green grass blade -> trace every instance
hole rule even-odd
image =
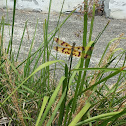
[[[58,25],[58,27],[52,31],[48,36],[48,38],[52,34],[52,36],[50,38],[48,42],[50,42],[52,39],[54,37],[58,30],[59,30],[63,25],[70,17],[75,12],[76,9],[74,9],[60,25]],[[21,64],[17,66],[17,68],[20,67],[23,63],[25,63],[27,60],[30,59],[31,57],[35,55],[36,56],[38,52],[43,48],[43,44],[44,44],[44,42],[42,42],[42,44],[39,46],[38,50],[29,56],[28,56],[29,57],[24,60]],[[57,30],[56,30],[57,29]],[[55,31],[55,32],[54,31]],[[54,32],[54,33],[53,32]]]
[[[28,59],[24,68],[24,77],[25,77],[29,76],[30,72],[30,66],[31,62],[30,59]],[[28,58],[31,54],[31,52],[33,48],[35,37],[38,24],[38,18],[37,21],[35,28],[34,35],[32,40],[30,49],[28,54]],[[33,59],[32,58],[32,60],[33,60]]]
[[[83,47],[86,47],[87,43],[87,30],[88,22],[87,24],[88,20],[88,1],[86,0],[84,0],[84,19],[83,24],[84,22],[83,27],[84,27],[83,30]],[[80,68],[82,68],[84,63],[84,58],[81,58],[81,61]],[[79,76],[78,80],[82,79],[80,78],[82,73],[80,72],[79,71]],[[85,53],[85,51],[82,51],[82,53]],[[81,90],[81,86],[82,86],[81,84],[80,88]],[[78,83],[79,85],[79,80]]]
[[[63,101],[66,94],[66,89],[65,89],[56,107],[53,113],[46,126],[50,126],[54,118],[57,113],[57,112],[61,105]],[[57,125],[59,126],[59,124]]]
[[[87,119],[76,124],[76,126],[78,126],[86,124],[90,122],[95,122],[95,121],[103,118],[104,120],[104,118],[113,117],[111,116],[121,113],[119,112],[110,112],[112,113],[107,113],[99,115],[92,117],[89,119]]]
[[[93,9],[92,16],[90,29],[89,38],[88,42],[92,41],[91,40],[93,28],[94,21],[95,13],[95,1],[93,4]],[[85,70],[83,76],[82,80],[79,91],[80,93],[82,91],[85,80],[86,75],[86,71]],[[90,59],[91,58],[85,60],[85,68],[87,68],[89,64],[90,60]],[[89,54],[89,50],[88,52],[84,52],[88,55],[91,56],[91,51]],[[86,11],[88,11],[87,9]],[[85,41],[86,41],[86,40],[85,39]],[[85,84],[86,84],[86,83],[85,82]]]
[[[106,72],[113,71],[117,71],[121,69],[118,68],[81,68],[77,69],[73,69],[72,71],[81,71],[94,70],[94,71],[98,70]],[[124,72],[125,74],[126,70],[122,69],[124,70],[119,71],[122,72]]]
[[[41,107],[39,115],[37,119],[36,124],[35,126],[38,126],[39,124],[39,122],[41,118],[43,112],[45,108],[49,98],[50,97],[46,96],[43,98],[43,103]]]
[[[101,63],[106,53],[108,48],[109,48],[110,44],[116,40],[122,39],[126,39],[126,38],[122,37],[121,38],[117,37],[119,38],[115,38],[110,41],[107,45],[103,53],[98,65],[100,66]]]
[[[87,16],[88,10],[88,1],[86,0],[84,0],[84,20],[83,24],[84,22],[83,27],[84,25],[83,34],[83,47],[86,47],[87,41],[87,29],[88,23],[87,25],[88,18],[88,14]]]
[[[43,123],[52,105],[55,101],[55,99],[62,84],[64,79],[65,79],[65,77],[61,77],[61,78],[58,85],[55,90],[50,99],[45,111],[39,124],[39,126],[42,126]]]
[[[99,84],[109,79],[110,78],[111,78],[121,72],[122,72],[125,67],[123,67],[119,69],[114,72],[108,76],[100,80],[88,88],[87,87],[84,91],[83,90],[81,94],[90,89],[92,89],[98,85]]]
[[[95,12],[95,3],[93,3],[93,9],[91,22],[89,35],[89,39],[88,42],[92,41],[91,40],[93,29],[94,22]]]
[[[62,95],[65,91],[65,98],[64,98],[60,107],[60,111],[59,116],[58,125],[62,125],[62,123],[65,112],[64,109],[65,111],[65,106],[67,98],[68,86],[68,81],[69,77],[68,68],[67,64],[65,64],[65,78],[63,82]]]
[[[124,110],[120,112],[108,119],[101,123],[99,126],[107,126],[105,125],[111,126],[113,122],[114,122],[120,117],[125,114],[126,116],[126,107]],[[109,125],[108,123],[109,121]]]
[[[6,59],[8,63],[11,67],[13,70],[15,74],[15,76],[16,74],[19,80],[20,78],[20,81],[24,81],[23,80],[20,75],[16,68],[15,67],[7,57]],[[30,93],[34,93],[35,92],[24,85],[20,86],[25,89]],[[3,63],[0,67],[0,69],[4,67],[4,65]],[[15,81],[15,83],[16,83],[16,82]],[[18,84],[19,86],[19,83]]]
[[[3,24],[9,26],[12,24],[6,23]],[[3,25],[2,21],[0,24],[1,25]]]
[[[67,17],[62,23],[57,26],[58,27],[54,29],[54,32],[50,38],[49,41],[53,40],[52,39],[56,34],[59,30],[65,23],[76,10],[75,8]]]
[[[69,80],[69,89],[75,76],[77,72],[75,71],[74,71],[71,76]],[[79,69],[81,61],[80,59],[78,63],[75,68],[75,69]]]
[[[110,20],[109,20],[106,25],[101,32],[99,32],[98,36],[95,38],[93,48],[94,46],[97,42],[101,36],[108,26],[110,22]]]
[[[17,61],[21,47],[23,40],[26,28],[27,28],[27,22],[29,21],[26,21],[25,24],[24,29],[20,43],[17,54],[16,58],[16,62]]]
[[[16,4],[16,0],[14,0],[13,14],[12,28],[11,37],[11,38],[8,45],[7,54],[9,53],[9,48],[10,50],[10,58],[11,60],[12,47],[13,41],[14,27],[15,18]]]
[[[2,62],[1,57],[2,57],[3,53],[2,51],[3,51],[4,24],[5,25],[5,22],[4,21],[6,21],[4,20],[4,17],[2,17],[2,20],[1,19],[2,27],[0,29],[2,28],[2,35],[0,34],[0,62]],[[0,30],[1,31],[1,30]]]
[[[69,111],[72,103],[72,100],[70,100],[66,107],[66,111],[64,121],[64,126],[67,126],[68,124],[67,120],[68,120]]]
[[[18,86],[6,99],[2,102],[2,106],[15,92],[25,83],[25,82],[37,72],[46,67],[49,65],[53,64],[57,62],[65,62],[61,60],[55,60],[57,61],[53,61],[47,62],[41,65],[28,77],[19,85]],[[0,105],[0,107],[1,107],[1,106]]]
[[[77,123],[88,110],[90,107],[91,105],[88,101],[85,105],[80,111],[69,125],[70,126],[75,126]]]

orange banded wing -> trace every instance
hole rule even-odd
[[[74,47],[74,49],[82,51],[86,49],[87,50],[93,50],[93,47],[85,47],[81,46],[78,46]]]
[[[74,49],[82,51],[85,50],[85,47],[79,46],[78,47],[74,47]]]
[[[54,40],[55,41],[60,45],[66,47],[72,48],[72,46],[67,43],[63,41],[58,38],[55,37]]]
[[[65,47],[72,48],[72,46],[68,44],[68,43],[63,41],[58,38],[55,37],[54,40],[55,41],[60,45]],[[85,50],[85,47],[79,46],[75,47],[74,48],[74,49],[82,51]],[[86,49],[93,50],[93,48],[91,47],[86,47]]]
[[[57,47],[54,47],[55,50],[64,54],[69,55],[71,54],[71,48],[66,48],[55,46]],[[81,57],[82,55],[82,53],[74,49],[72,55],[76,57]],[[84,53],[84,58],[90,58],[90,56],[89,56],[85,54]]]

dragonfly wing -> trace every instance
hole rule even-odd
[[[66,48],[55,46],[57,47],[54,47],[55,50],[62,53],[69,55],[71,54],[71,49],[70,48]]]
[[[71,48],[72,46],[67,43],[63,41],[58,38],[55,37],[54,40],[55,41],[60,45],[66,47]]]
[[[81,57],[81,55],[82,53],[74,49],[73,52],[73,56],[77,57]]]
[[[55,50],[64,54],[69,55],[71,54],[71,48],[66,48],[55,46],[57,47],[54,47]],[[81,57],[82,55],[82,53],[74,49],[72,55],[76,57]],[[86,54],[83,54],[83,57],[85,58],[89,58],[91,57]]]
[[[73,56],[78,57],[84,57],[86,59],[91,57],[86,54],[81,54],[83,53],[74,49],[73,54]]]
[[[74,46],[74,49],[82,51],[85,50],[85,47],[80,46],[76,46],[75,48]]]
[[[85,46],[87,47],[77,46],[75,47],[74,48],[74,49],[82,51],[85,50],[93,50],[93,47],[89,47]]]

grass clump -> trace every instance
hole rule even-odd
[[[50,61],[51,51],[53,45],[50,44],[53,38],[70,16],[75,12],[77,8],[72,11],[63,22],[59,23],[62,12],[62,6],[59,18],[57,24],[57,26],[52,32],[48,33],[50,14],[51,5],[52,1],[50,0],[48,17],[46,21],[46,18],[43,25],[43,41],[42,43],[35,52],[32,52],[34,44],[35,36],[37,31],[38,19],[37,21],[33,37],[29,51],[27,57],[24,61],[19,61],[19,56],[22,44],[27,27],[27,21],[26,21],[21,39],[17,53],[13,53],[13,40],[15,17],[15,12],[16,0],[14,0],[13,17],[10,39],[7,49],[3,48],[4,42],[4,30],[6,25],[10,26],[10,24],[5,22],[4,17],[2,17],[0,25],[0,32],[1,30],[0,39],[0,114],[0,124],[17,125],[26,126],[24,125],[36,126],[40,126],[44,125],[48,126],[53,125],[66,126],[81,125],[85,126],[89,125],[92,126],[96,125],[101,126],[115,126],[120,125],[122,126],[126,124],[126,79],[125,75],[126,71],[125,69],[126,67],[125,63],[126,59],[125,54],[126,50],[117,47],[122,39],[125,39],[122,34],[118,37],[111,40],[106,47],[98,64],[93,68],[89,67],[90,60],[92,56],[93,50],[83,50],[81,54],[86,54],[91,57],[86,59],[82,57],[76,65],[71,69],[72,60],[72,56],[71,59],[70,66],[63,60],[57,60],[57,57],[55,55],[53,61]],[[93,42],[92,37],[95,13],[96,3],[98,1],[94,1],[93,4],[90,3],[86,0],[84,0],[83,21],[83,41],[82,45],[85,47],[89,47],[94,48],[97,42],[105,30],[109,23],[107,23],[102,31],[101,30]],[[61,69],[66,73],[56,82],[57,63],[61,65]],[[90,12],[91,16],[91,22],[89,35],[87,34],[88,18],[89,12],[88,10],[90,6],[88,5],[92,5],[92,9]],[[114,76],[115,82],[110,84],[111,80]],[[119,67],[120,59],[124,62]],[[53,63],[56,68],[50,68]]]

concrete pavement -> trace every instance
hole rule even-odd
[[[27,30],[29,35],[29,40],[27,34],[25,34],[23,43],[21,51],[20,60],[23,60],[26,56],[27,52],[28,53],[33,36],[35,30],[35,26],[38,18],[39,20],[35,39],[34,50],[38,50],[37,49],[43,40],[43,24],[46,17],[47,19],[47,15],[46,13],[38,12],[32,12],[26,11],[16,10],[15,24],[14,33],[13,49],[14,49],[16,53],[21,39],[24,27],[26,20],[28,20],[28,26]],[[124,37],[126,37],[126,20],[121,20],[111,19],[111,21],[105,32],[103,34],[96,45],[94,51],[93,56],[91,59],[91,63],[93,66],[97,64],[106,46],[109,41],[123,33],[125,34]],[[83,17],[76,15],[72,15],[63,26],[60,30],[60,38],[65,41],[70,43],[71,44],[74,42],[76,42],[76,46],[79,45],[77,46],[81,45],[82,41],[82,32],[79,32],[83,30]],[[92,39],[92,42],[98,34],[104,27],[108,21],[109,19],[100,16],[96,16],[95,18],[93,34]],[[49,32],[53,30],[56,26],[59,14],[55,13],[52,13],[50,17],[49,28]],[[3,14],[5,16],[6,22],[9,20],[10,24],[12,21],[12,12],[10,9],[8,14],[9,18],[7,20],[7,15],[6,10],[0,10],[0,16],[1,18]],[[5,26],[4,40],[5,40],[4,46],[7,47],[9,40],[9,27],[7,26]],[[60,53],[58,53],[58,59],[63,59],[67,61],[68,57],[67,56]],[[125,49],[126,49],[126,40],[122,40],[119,46]],[[64,14],[61,18],[61,22],[62,21],[68,16]],[[74,62],[75,64],[78,60],[78,58],[74,58],[75,62]],[[57,52],[54,50],[52,50],[52,54],[54,54]],[[91,24],[90,19],[88,22],[89,26]],[[90,28],[88,25],[88,32]],[[11,32],[11,28],[10,26],[10,30]]]

